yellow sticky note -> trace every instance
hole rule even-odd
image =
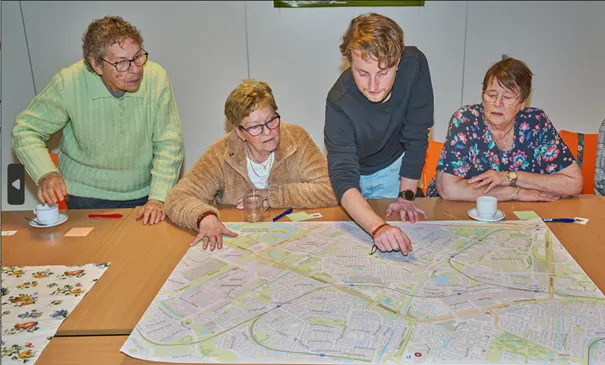
[[[514,214],[521,220],[527,220],[531,219],[540,218],[540,216],[534,211],[515,211]]]
[[[305,212],[298,212],[296,213],[292,213],[287,215],[287,216],[291,221],[295,221],[296,222],[310,219],[314,218],[312,216]]]
[[[95,227],[82,227],[78,228],[73,228],[64,235],[67,237],[83,237],[88,235],[94,228]]]

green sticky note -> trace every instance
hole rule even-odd
[[[287,215],[287,216],[291,221],[295,221],[296,222],[305,220],[312,219],[312,216],[305,212],[298,212],[296,213],[292,213]]]
[[[534,211],[515,211],[514,214],[521,220],[527,220],[531,219],[540,218],[540,216]]]

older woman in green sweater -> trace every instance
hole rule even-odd
[[[158,223],[165,218],[163,202],[168,192],[177,182],[183,159],[183,144],[178,113],[169,80],[165,71],[160,65],[147,61],[148,54],[143,48],[143,39],[136,27],[118,17],[107,17],[91,22],[83,38],[83,59],[57,73],[46,86],[17,117],[13,131],[13,149],[38,187],[38,199],[44,203],[55,203],[70,195],[66,202],[69,209],[88,208],[114,208],[144,205],[136,218],[151,224]],[[59,168],[54,166],[45,143],[58,130],[63,130],[59,154]]]

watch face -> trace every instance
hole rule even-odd
[[[518,176],[516,172],[515,171],[511,171],[510,173],[509,171],[509,177],[512,179],[516,179]]]
[[[415,195],[413,191],[411,190],[406,190],[403,195],[404,195],[404,199],[407,200],[411,201],[415,199]]]

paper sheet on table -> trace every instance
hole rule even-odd
[[[527,220],[531,219],[540,218],[540,216],[534,211],[515,211],[514,214],[521,220]]]
[[[312,219],[313,217],[307,213],[305,212],[299,212],[295,213],[292,213],[287,215],[288,218],[292,221],[297,222]]]
[[[95,227],[75,227],[68,231],[65,235],[65,237],[84,237],[88,235],[94,228]]]

